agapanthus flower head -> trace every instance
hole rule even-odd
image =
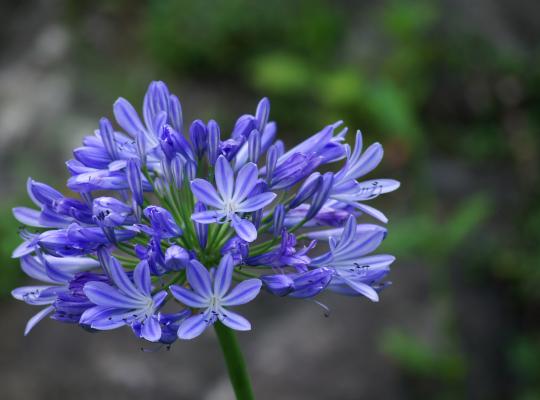
[[[270,119],[270,101],[263,97],[252,114],[242,114],[231,127],[195,119],[186,130],[180,101],[163,82],[151,82],[139,113],[126,99],[120,98],[113,105],[114,120],[99,119],[94,135],[86,137],[66,164],[68,171],[67,187],[80,195],[72,198],[43,183],[28,179],[27,191],[36,208],[14,207],[14,217],[25,227],[19,231],[24,242],[13,252],[27,276],[42,283],[14,289],[12,295],[17,299],[42,308],[27,324],[25,334],[46,316],[96,332],[128,326],[138,338],[170,345],[177,339],[194,339],[213,323],[237,330],[251,330],[251,322],[231,309],[251,301],[262,292],[299,299],[312,299],[326,290],[345,295],[362,295],[376,301],[394,257],[383,254],[372,255],[387,234],[387,229],[373,223],[372,218],[387,223],[385,215],[366,203],[399,187],[399,182],[389,179],[362,179],[380,163],[384,151],[379,143],[362,150],[362,135],[357,132],[353,150],[346,142],[347,129],[340,122],[332,123],[289,150],[277,136],[277,124]]]

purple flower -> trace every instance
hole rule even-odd
[[[113,227],[136,222],[133,218],[133,211],[131,207],[116,199],[111,197],[100,197],[93,200],[93,213],[98,222],[106,227]]]
[[[69,283],[77,273],[94,269],[100,266],[98,262],[90,258],[82,257],[68,257],[58,258],[50,256],[32,256],[28,255],[21,258],[21,268],[28,276],[46,284],[42,285],[25,286],[14,289],[11,294],[15,299],[23,301],[30,305],[43,306],[47,306],[31,318],[28,322],[25,329],[24,334],[27,335],[36,324],[55,310],[54,305],[60,295],[69,292]]]
[[[337,161],[343,158],[346,153],[346,148],[341,144],[347,131],[346,127],[334,137],[334,131],[342,124],[342,120],[327,126],[317,133],[291,149],[280,157],[277,164],[280,165],[293,156],[297,154],[314,155],[321,158],[321,163],[325,164]]]
[[[101,246],[111,243],[110,238],[98,227],[84,227],[77,224],[73,224],[65,229],[51,230],[41,233],[37,239],[37,244],[46,252],[59,257],[63,256],[86,255],[95,251]],[[135,236],[136,232],[130,230],[118,229],[114,229],[114,235],[117,243],[129,240]]]
[[[276,190],[289,188],[297,183],[312,173],[315,169],[321,165],[323,159],[315,153],[306,154],[298,152],[292,155],[280,163],[273,169],[273,173],[271,176],[270,184],[271,188]]]
[[[152,274],[160,276],[167,272],[167,269],[165,265],[165,256],[162,249],[159,238],[153,237],[148,242],[146,246],[139,244],[135,245],[135,252],[138,258],[143,262],[148,263],[150,270]]]
[[[263,97],[253,114],[240,114],[232,130],[221,128],[215,120],[187,122],[190,130],[184,136],[184,119],[180,103],[163,82],[155,81],[148,86],[140,115],[126,99],[119,98],[112,107],[116,121],[101,118],[94,134],[86,137],[66,165],[69,175],[66,187],[78,193],[79,198],[72,198],[45,184],[29,179],[26,188],[35,208],[15,207],[12,214],[24,226],[18,231],[23,241],[13,252],[25,272],[43,283],[14,289],[13,297],[43,309],[27,323],[26,333],[45,316],[64,322],[77,323],[90,330],[106,330],[128,325],[138,337],[170,346],[177,338],[189,339],[200,335],[208,325],[218,322],[237,330],[250,330],[249,321],[227,308],[249,302],[257,296],[262,286],[271,294],[293,298],[312,298],[324,290],[377,300],[379,291],[390,283],[384,281],[394,256],[373,253],[387,234],[386,228],[369,224],[357,225],[356,218],[366,214],[386,223],[386,217],[366,202],[400,187],[393,179],[361,180],[379,164],[383,155],[382,145],[376,143],[362,151],[362,136],[358,131],[353,151],[345,141],[346,129],[337,121],[288,150],[277,136],[277,124],[270,120],[270,101]],[[169,291],[185,308],[161,312]],[[329,242],[329,249],[316,257],[310,254],[317,242]],[[233,274],[238,284],[231,288]],[[342,165],[326,165],[340,161]]]
[[[355,180],[374,170],[383,158],[383,151],[382,147],[379,143],[375,143],[368,147],[364,153],[362,153],[362,136],[359,130],[356,135],[356,140],[354,149],[352,155],[347,144],[347,161],[342,169],[335,174],[334,183],[329,198],[352,205],[360,211],[369,215],[384,223],[388,222],[388,218],[383,213],[376,209],[360,202],[375,198],[382,194],[394,191],[399,188],[400,182],[390,179],[381,179],[365,181],[360,183]]]
[[[249,251],[249,243],[245,241],[237,236],[234,236],[226,242],[223,246],[221,250],[221,255],[230,254],[232,257],[235,265],[243,264],[248,255]]]
[[[68,290],[58,292],[57,297],[54,303],[54,313],[50,318],[60,321],[70,323],[78,323],[82,314],[88,309],[95,305],[85,296],[83,289],[85,284],[92,281],[97,281],[109,283],[110,281],[108,277],[102,273],[98,274],[90,272],[83,272],[75,275],[68,285]]]
[[[287,296],[295,298],[310,298],[315,296],[325,289],[332,279],[333,271],[327,268],[319,268],[301,273],[284,274],[264,275],[260,277],[266,289],[271,293],[278,296]]]
[[[139,263],[133,273],[133,280],[130,279],[116,258],[112,257],[108,263],[108,271],[114,287],[104,282],[94,281],[86,283],[83,290],[87,297],[95,306],[85,311],[81,316],[80,324],[98,330],[110,330],[125,325],[130,325],[138,336],[153,342],[159,341],[161,337],[161,327],[156,312],[163,304],[167,295],[167,291],[161,291],[153,296],[149,269],[147,263]]]
[[[239,237],[248,242],[254,241],[257,237],[257,231],[252,222],[239,216],[238,214],[253,212],[263,208],[272,202],[277,194],[268,191],[251,197],[249,195],[257,183],[258,179],[258,170],[255,164],[249,163],[240,169],[235,180],[233,171],[229,163],[224,156],[220,156],[216,162],[215,175],[217,190],[207,181],[203,179],[196,179],[191,182],[191,188],[198,200],[214,209],[193,214],[192,219],[199,223],[205,224],[230,222]]]
[[[133,205],[134,209],[143,205],[144,200],[143,195],[143,189],[141,167],[141,162],[137,159],[129,159],[127,162],[127,167],[126,169],[128,185],[132,193],[133,201]]]
[[[247,258],[246,263],[253,266],[261,265],[264,266],[269,266],[277,268],[282,267],[292,267],[299,271],[307,271],[307,266],[311,263],[311,258],[306,255],[315,246],[316,242],[312,241],[308,246],[298,251],[296,249],[297,240],[294,234],[287,232],[287,230],[283,230],[280,246],[269,252],[260,255]]]
[[[188,309],[184,309],[176,313],[170,314],[158,313],[158,319],[161,326],[161,337],[158,341],[169,346],[173,343],[179,338],[177,333],[180,325],[185,319],[191,315],[191,311]]]
[[[40,227],[59,228],[66,227],[75,222],[91,223],[92,219],[92,212],[88,205],[78,200],[65,197],[59,192],[53,188],[45,184],[32,180],[30,177],[27,181],[27,191],[34,204],[40,208],[40,211],[25,207],[15,207],[13,210],[14,217],[20,222],[26,225],[34,227]]]
[[[194,148],[195,153],[200,160],[203,156],[207,147],[207,138],[208,134],[206,125],[200,120],[195,120],[191,125],[189,130],[190,132],[190,136],[191,142]]]
[[[379,298],[376,289],[376,283],[388,273],[390,265],[396,258],[389,255],[368,255],[380,245],[385,236],[385,230],[373,230],[357,235],[357,225],[354,217],[350,216],[338,241],[330,236],[329,241],[330,251],[312,260],[310,266],[319,268],[323,267],[332,269],[334,273],[329,289],[342,294],[363,295],[376,302]]]
[[[195,229],[199,245],[202,250],[206,247],[208,236],[208,225],[199,223],[198,222],[194,222]],[[196,202],[194,208],[194,213],[198,213],[203,212],[207,210],[206,206],[201,202]]]
[[[178,334],[179,339],[192,339],[198,336],[210,325],[218,321],[232,329],[244,331],[251,329],[251,324],[244,317],[225,308],[225,307],[241,305],[253,300],[258,294],[262,284],[259,279],[250,279],[243,281],[229,291],[231,284],[234,265],[231,255],[225,255],[221,260],[212,281],[210,273],[202,264],[195,260],[187,267],[187,278],[192,290],[175,285],[170,287],[172,295],[182,303],[189,307],[202,309],[201,313],[188,318],[179,325]]]
[[[149,219],[151,226],[151,230],[145,230],[149,233],[161,239],[173,238],[181,235],[182,231],[176,223],[170,212],[162,207],[154,206],[150,206],[144,209],[144,215]]]
[[[177,245],[173,245],[168,247],[165,253],[164,259],[164,263],[165,267],[169,270],[176,271],[186,268],[190,261],[191,257],[188,251],[181,247]]]
[[[160,81],[151,83],[145,96],[143,106],[144,125],[141,121],[137,112],[131,104],[123,98],[119,98],[115,103],[113,108],[116,121],[131,137],[136,138],[142,133],[148,150],[154,149],[158,144],[159,131],[163,125],[167,123],[179,132],[182,132],[182,113],[181,106],[176,96],[170,94],[165,84]]]
[[[334,201],[329,201],[321,208],[315,216],[304,224],[305,227],[320,226],[334,226],[339,227],[344,225],[350,215],[355,213],[354,208],[345,204],[345,208],[341,208],[341,205]],[[287,213],[283,224],[287,227],[291,227],[297,224],[303,220],[306,220],[308,212],[311,206],[307,204],[301,204],[301,205],[291,210]]]
[[[174,130],[174,128],[169,125],[163,125],[161,129],[160,136],[160,142],[161,148],[167,159],[170,160],[174,158],[176,154],[180,154],[187,160],[195,160],[195,157],[189,143],[182,134]]]

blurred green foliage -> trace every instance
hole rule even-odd
[[[336,44],[343,32],[337,10],[320,0],[303,0],[288,2],[277,0],[258,2],[246,0],[218,0],[211,3],[182,0],[150,1],[147,11],[145,42],[158,63],[191,74],[221,74],[229,76],[243,72],[241,66],[251,57],[277,47],[294,52],[315,62],[323,60]]]
[[[396,361],[407,373],[426,378],[436,380],[440,380],[439,385],[450,383],[462,383],[466,372],[466,366],[464,358],[454,350],[441,350],[432,348],[422,341],[406,333],[397,331],[388,331],[383,335],[382,346],[382,350]]]
[[[419,212],[409,216],[403,217],[398,221],[392,223],[392,228],[384,244],[384,248],[391,251],[399,257],[409,257],[419,254],[433,266],[444,267],[446,262],[455,250],[461,246],[464,240],[471,236],[479,226],[492,212],[493,206],[487,196],[479,194],[470,197],[462,201],[453,212],[447,213],[444,217],[444,222],[428,211]]]

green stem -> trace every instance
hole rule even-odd
[[[254,397],[244,359],[237,341],[234,331],[224,325],[220,322],[216,322],[214,325],[215,330],[223,352],[229,375],[230,380],[236,395],[237,400],[253,400]]]

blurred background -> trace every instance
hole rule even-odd
[[[241,113],[253,113],[258,99],[267,95],[272,103],[271,116],[289,145],[342,118],[352,130],[361,129],[366,142],[382,142],[386,158],[373,176],[400,179],[403,187],[377,203],[390,216],[389,235],[382,250],[398,256],[391,275],[393,286],[384,292],[380,303],[326,295],[321,300],[332,309],[329,319],[315,303],[262,296],[243,310],[253,323],[254,331],[240,335],[259,399],[540,399],[540,205],[539,199],[540,49],[540,3],[534,0],[379,1],[268,0],[162,1],[1,1],[0,6],[0,313],[2,320],[0,348],[0,397],[4,399],[232,399],[219,348],[212,331],[192,342],[177,343],[170,351],[141,352],[140,343],[126,330],[96,335],[46,319],[26,339],[22,335],[25,322],[36,310],[10,298],[10,289],[27,282],[10,254],[19,241],[11,207],[29,203],[24,189],[27,175],[61,188],[67,176],[63,163],[85,135],[92,134],[101,116],[112,116],[112,102],[121,95],[140,107],[149,81],[163,79],[182,101],[186,120],[215,118],[226,132]]]

